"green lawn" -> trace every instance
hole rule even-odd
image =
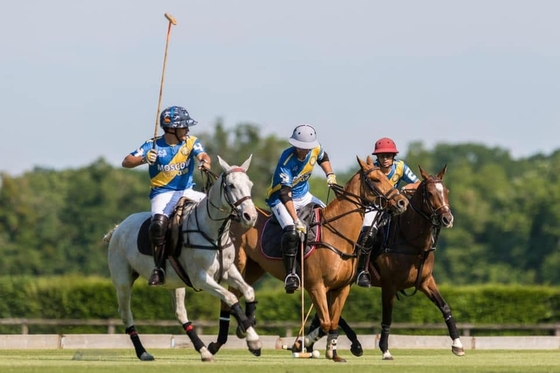
[[[102,350],[94,349],[76,351],[64,350],[0,350],[0,372],[5,373],[73,373],[77,372],[96,373],[121,373],[134,371],[136,373],[177,373],[194,372],[233,373],[237,372],[250,373],[302,373],[307,372],[322,373],[355,372],[404,373],[408,372],[421,373],[477,373],[482,372],[527,373],[560,372],[560,350],[468,350],[464,357],[456,357],[448,350],[392,350],[395,361],[382,361],[378,350],[366,350],[362,357],[355,357],[348,353],[344,353],[343,357],[347,359],[347,363],[335,363],[322,357],[317,359],[293,359],[290,352],[281,350],[264,350],[261,357],[254,357],[247,351],[225,349],[217,354],[213,363],[202,363],[197,353],[191,349],[150,350],[157,360],[150,362],[142,362],[137,359],[132,350]]]

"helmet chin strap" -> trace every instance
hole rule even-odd
[[[166,132],[165,133],[173,134],[175,137],[177,141],[177,143],[181,143],[183,140],[180,139],[177,134],[177,128],[167,128],[163,130]],[[187,127],[185,127],[186,131],[187,129],[186,134],[188,134],[189,130],[189,128]],[[173,130],[173,132],[170,131]]]

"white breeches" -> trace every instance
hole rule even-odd
[[[151,215],[153,216],[156,214],[163,214],[168,217],[170,216],[180,198],[184,196],[197,202],[200,202],[207,195],[203,193],[195,190],[191,188],[186,190],[178,191],[172,191],[160,193],[154,196],[151,200]]]
[[[283,203],[278,203],[277,205],[271,208],[271,210],[277,219],[282,228],[284,228],[289,225],[294,225],[294,222]],[[293,199],[294,206],[296,210],[296,212],[303,207],[307,205],[312,202],[322,207],[325,207],[325,204],[319,199],[308,192],[302,198]]]

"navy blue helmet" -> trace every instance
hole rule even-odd
[[[160,126],[165,129],[166,128],[187,128],[196,125],[198,122],[191,118],[188,112],[184,107],[178,106],[172,106],[163,110],[160,115]]]

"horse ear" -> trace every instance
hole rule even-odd
[[[358,162],[359,166],[360,164],[361,169],[364,169],[366,167],[366,163],[364,163],[364,162],[361,158],[360,159],[357,155],[356,158]],[[369,156],[368,157],[369,159]]]
[[[427,179],[429,178],[429,174],[419,165],[418,165],[420,173],[423,179]]]
[[[241,166],[241,168],[242,168],[246,171],[247,171],[250,165],[252,158],[252,153],[248,158]]]
[[[442,180],[446,172],[447,168],[447,164],[445,164],[441,171],[437,174],[437,177],[441,180]]]
[[[231,168],[227,162],[222,159],[218,154],[217,157],[218,161],[221,166],[223,170],[223,171],[227,171]]]

